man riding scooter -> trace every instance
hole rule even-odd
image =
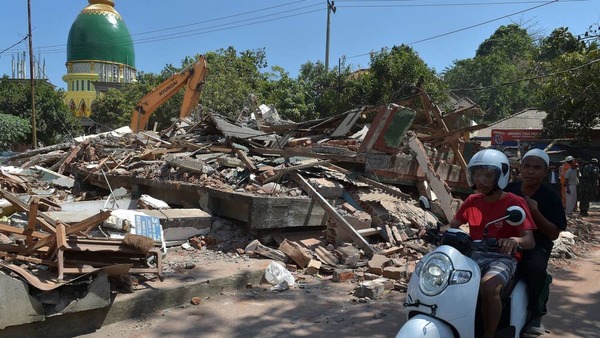
[[[528,307],[530,320],[524,331],[525,336],[538,336],[547,333],[542,323],[542,318],[547,312],[546,304],[548,300],[549,289],[552,279],[547,272],[548,261],[553,247],[553,241],[558,237],[560,232],[566,229],[567,222],[560,195],[551,188],[542,183],[547,172],[550,161],[548,154],[540,149],[531,149],[522,157],[520,167],[521,181],[509,183],[504,190],[524,197],[530,209],[532,217],[538,230],[534,231],[535,249],[523,251],[523,257],[519,264],[519,269],[521,276],[526,282],[529,296]]]
[[[523,198],[511,193],[507,193],[502,190],[508,185],[510,171],[510,165],[508,159],[502,152],[492,149],[485,149],[475,154],[469,162],[467,172],[467,181],[472,188],[478,192],[469,196],[462,204],[452,221],[439,230],[445,231],[449,228],[459,228],[462,224],[469,223],[470,237],[475,240],[484,238],[485,224],[501,217],[508,206],[519,206],[525,210],[526,220],[519,226],[503,226],[502,222],[487,227],[487,236],[497,238],[500,252],[477,252],[471,257],[479,265],[482,274],[480,288],[480,293],[482,297],[482,314],[484,330],[483,337],[493,337],[500,320],[502,312],[501,291],[514,274],[521,256],[519,249],[532,249],[535,244],[532,231],[536,228],[526,202]]]

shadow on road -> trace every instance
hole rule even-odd
[[[569,266],[553,273],[554,282],[551,287],[551,293],[548,307],[549,311],[544,320],[545,326],[551,330],[551,335],[542,337],[600,337],[600,247],[596,245],[589,250],[584,257],[580,257],[571,261]],[[583,219],[593,224],[595,235],[600,235],[600,211],[599,206],[596,202],[591,208],[590,216]]]

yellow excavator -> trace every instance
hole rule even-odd
[[[204,80],[207,74],[207,64],[204,56],[200,56],[198,60],[193,64],[187,67],[179,73],[172,76],[142,98],[133,110],[130,127],[133,132],[137,132],[141,129],[145,129],[151,115],[157,109],[166,101],[178,92],[181,88],[185,86],[185,92],[180,112],[180,118],[188,117],[191,112],[198,102]]]

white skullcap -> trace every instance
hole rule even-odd
[[[532,156],[538,157],[544,160],[547,166],[549,166],[549,161],[550,163],[549,157],[547,153],[540,149],[535,148],[530,150],[522,157],[521,162],[527,157]]]

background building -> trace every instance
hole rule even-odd
[[[67,45],[67,72],[62,79],[67,83],[66,102],[70,110],[78,117],[87,117],[92,114],[97,96],[111,88],[119,88],[125,84],[130,83],[136,80],[135,55],[132,38],[126,25],[119,13],[114,9],[114,0],[89,0],[89,5],[82,10],[73,23],[69,33]]]

